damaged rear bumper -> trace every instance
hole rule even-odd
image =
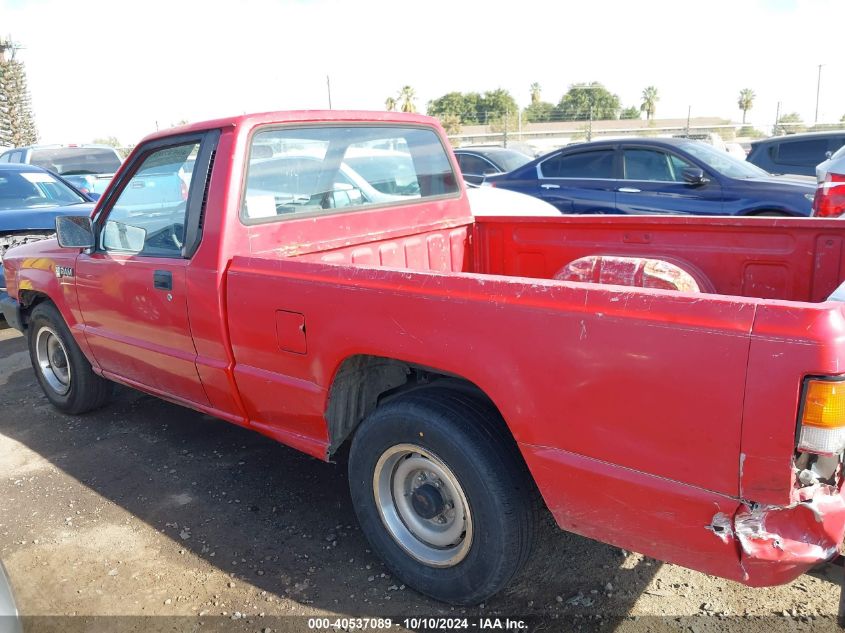
[[[727,542],[732,540],[738,548],[741,566],[745,573],[744,582],[752,586],[767,586],[788,582],[820,563],[836,557],[845,534],[845,499],[841,491],[830,485],[818,484],[796,490],[794,503],[785,507],[757,505],[742,505],[729,522],[725,516],[715,517],[711,527],[715,534]]]

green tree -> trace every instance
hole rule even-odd
[[[555,112],[555,106],[551,103],[543,101],[538,101],[540,102],[530,104],[524,111],[524,119],[528,122],[544,122],[551,121]]]
[[[620,119],[639,119],[641,114],[641,110],[636,106],[632,106],[622,110],[620,113]]]
[[[461,121],[459,116],[455,114],[447,114],[442,116],[438,117],[447,135],[453,136],[461,133]]]
[[[739,92],[738,105],[739,109],[743,112],[742,123],[746,124],[746,115],[748,110],[752,109],[754,100],[756,96],[753,90],[749,88],[744,88]]]
[[[842,114],[844,115],[840,118],[840,122],[841,122],[845,123],[845,114]]]
[[[541,101],[541,85],[537,82],[535,82],[530,85],[530,89],[531,105],[539,104]]]
[[[416,107],[414,101],[416,97],[414,89],[410,85],[406,85],[399,91],[399,96],[400,108],[402,112],[411,113],[416,112]]]
[[[782,115],[778,120],[776,128],[776,133],[795,132],[803,132],[806,128],[803,124],[801,117],[798,113],[793,112]]]
[[[38,136],[31,110],[31,100],[27,84],[27,78],[24,64],[15,58],[15,47],[10,40],[0,41],[0,145],[21,146],[37,144]]]
[[[462,93],[458,92],[450,92],[437,99],[429,101],[427,105],[426,111],[428,115],[438,117],[442,121],[445,117],[450,115],[458,117],[460,121],[464,122],[468,108],[466,96]]]
[[[591,119],[597,120],[610,119],[617,119],[620,108],[620,100],[618,96],[611,93],[599,82],[592,82],[588,84],[577,84],[571,85],[558,104],[554,115],[555,119],[565,121]]]
[[[495,90],[485,92],[478,101],[476,108],[479,114],[480,122],[487,123],[500,120],[506,117],[515,120],[519,109],[514,97],[507,90],[499,88]]]
[[[385,99],[385,107],[387,111],[395,111],[397,106],[397,100],[390,96]]]
[[[640,107],[640,110],[646,113],[647,120],[651,120],[655,114],[656,108],[656,103],[659,99],[658,92],[655,86],[648,86],[643,90],[642,97],[643,101]]]

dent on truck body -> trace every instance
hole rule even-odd
[[[744,501],[732,518],[721,512],[715,514],[710,524],[704,527],[724,542],[733,542],[737,545],[741,564],[748,577],[748,568],[756,562],[772,561],[781,563],[807,566],[831,559],[839,553],[840,536],[845,530],[845,499],[841,496],[842,468],[838,456],[829,457],[797,453],[793,465],[793,485],[789,504],[781,506]]]

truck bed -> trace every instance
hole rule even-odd
[[[523,453],[560,525],[569,530],[686,565],[709,555],[725,564],[717,550],[728,546],[703,529],[718,511],[731,516],[743,498],[763,503],[790,503],[795,416],[804,372],[837,373],[841,344],[835,349],[820,344],[845,323],[838,304],[799,304],[794,301],[821,301],[839,284],[843,231],[836,222],[671,218],[661,219],[568,217],[545,219],[489,218],[473,224],[287,257],[234,257],[228,276],[228,309],[237,385],[259,429],[320,456],[328,449],[323,406],[336,371],[351,357],[387,357],[453,374],[478,386],[499,407]],[[569,260],[595,253],[669,257],[700,269],[715,285],[717,295],[554,281],[550,277]],[[643,534],[667,533],[659,546],[637,536],[636,521],[643,521]],[[807,334],[805,339],[779,338],[784,323]],[[544,480],[546,472],[581,484],[565,488]],[[745,572],[736,568],[712,568],[710,572],[739,579]],[[785,357],[792,359],[770,375],[767,370]],[[279,347],[267,348],[266,339],[273,331]],[[625,509],[626,525],[615,522]],[[608,498],[597,504],[596,489]]]

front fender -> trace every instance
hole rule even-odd
[[[89,347],[84,332],[81,312],[79,308],[76,287],[75,263],[79,254],[79,250],[59,248],[55,239],[49,239],[17,247],[7,252],[4,263],[8,269],[6,277],[9,282],[9,295],[19,303],[22,330],[27,327],[29,313],[34,306],[45,300],[51,301],[59,310],[81,350],[97,373],[99,368]]]

